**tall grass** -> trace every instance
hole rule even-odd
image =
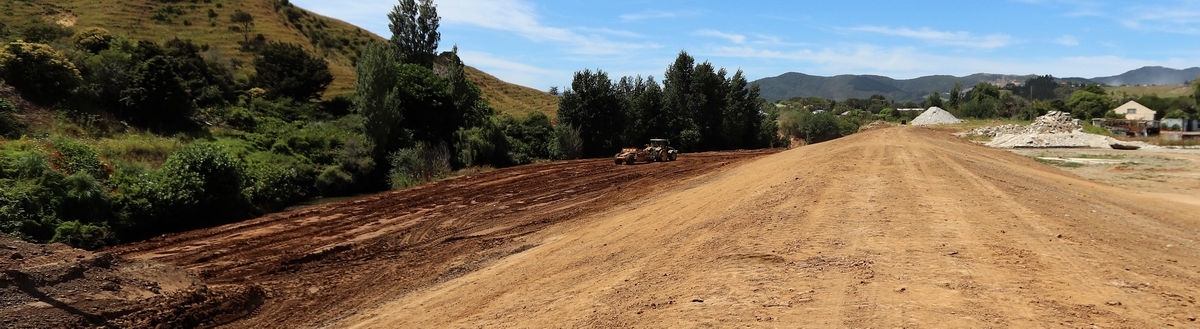
[[[148,134],[144,135],[128,135],[114,136],[114,138],[102,139],[95,142],[95,146],[102,157],[115,164],[123,165],[136,164],[145,165],[155,168],[160,167],[174,151],[182,147],[183,143],[177,139],[173,138],[160,137]]]
[[[1161,136],[1147,137],[1116,137],[1117,139],[1125,141],[1136,141],[1143,142],[1154,145],[1169,147],[1200,147],[1200,138],[1180,139],[1173,139],[1165,138]]]
[[[389,160],[392,167],[389,173],[389,179],[393,189],[402,189],[447,177],[451,172],[450,160],[451,155],[445,144],[432,145],[424,143],[418,143],[415,147],[398,150],[389,156]]]

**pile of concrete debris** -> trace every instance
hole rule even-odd
[[[1005,134],[1014,134],[1023,133],[1027,127],[1027,126],[1012,124],[1005,124],[1007,125],[993,126],[988,126],[976,128],[965,133],[966,136],[977,136],[994,137]]]
[[[931,107],[911,122],[912,125],[917,126],[937,125],[944,124],[954,124],[961,123],[962,121],[949,112],[946,111],[938,107]]]
[[[1082,132],[1082,128],[1077,119],[1072,118],[1069,113],[1056,111],[1052,111],[1038,118],[1032,123],[1026,126],[1011,124],[996,126],[980,127],[967,132],[965,135],[970,136],[978,136],[995,137],[1008,134],[1062,134],[1078,132]]]
[[[966,135],[988,136],[994,138],[985,145],[998,148],[1100,148],[1109,149],[1115,144],[1154,149],[1153,145],[1140,142],[1130,142],[1122,141],[1106,136],[1084,133],[1082,127],[1077,120],[1072,118],[1069,113],[1052,111],[1027,126],[1007,125],[1001,126],[980,128],[970,131]]]

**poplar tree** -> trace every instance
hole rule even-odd
[[[440,19],[432,0],[401,0],[388,15],[389,21],[389,27],[393,35],[389,41],[392,47],[394,60],[405,63],[420,65],[432,69],[436,57],[435,53],[440,39],[440,34],[438,30]]]

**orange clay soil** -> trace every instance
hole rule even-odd
[[[784,152],[741,152],[685,154],[676,162],[617,167],[608,159],[547,163],[487,172],[342,203],[325,205],[221,227],[159,238],[107,250],[124,257],[165,262],[193,270],[210,287],[240,286],[261,287],[264,301],[252,314],[223,326],[292,328],[629,327],[1129,327],[1198,326],[1200,284],[1200,206],[1095,183],[1020,155],[976,145],[934,129],[893,126]]]

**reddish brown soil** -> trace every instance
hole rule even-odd
[[[102,252],[95,253],[72,248],[62,244],[39,245],[28,243],[0,235],[0,327],[7,328],[184,328],[220,325],[243,317],[253,312],[263,301],[262,290],[256,286],[238,286],[208,287],[188,271],[171,265],[151,261],[126,259]]]
[[[304,328],[455,328],[800,327],[1111,328],[1196,327],[1200,309],[1200,207],[1177,195],[1133,191],[1091,181],[1024,156],[971,143],[934,129],[893,126],[787,151],[692,154],[677,162],[618,167],[609,160],[558,162],[492,171],[405,190],[122,246],[108,252],[141,261],[160,261],[196,271],[210,289],[229,293],[167,298],[135,313],[127,326],[202,326]],[[9,277],[8,282],[50,282]],[[177,313],[184,323],[163,323]],[[21,273],[42,273],[36,265]],[[190,321],[208,315],[216,320]],[[20,312],[38,312],[25,305]]]
[[[266,291],[266,302],[252,315],[228,326],[232,327],[275,328],[320,327],[403,296],[408,292],[467,274],[507,255],[527,250],[542,243],[526,239],[527,235],[583,215],[635,207],[636,201],[670,189],[685,187],[727,167],[769,154],[774,151],[744,151],[734,152],[685,154],[674,162],[618,166],[608,159],[543,163],[480,173],[341,203],[328,204],[224,226],[158,238],[107,250],[128,258],[160,261],[193,270],[209,285],[260,286]]]

